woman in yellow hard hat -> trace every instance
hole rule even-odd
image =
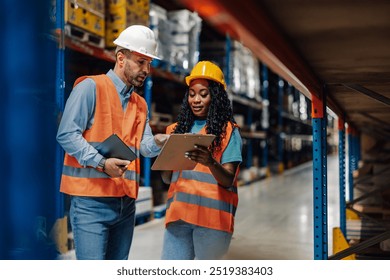
[[[188,159],[198,163],[193,170],[186,170],[162,171],[163,182],[170,184],[167,205],[162,259],[219,259],[227,252],[234,229],[234,217],[238,203],[237,186],[237,177],[242,159],[241,153],[242,142],[238,127],[234,120],[231,104],[228,98],[223,72],[217,65],[209,61],[201,61],[195,65],[190,75],[185,78],[188,89],[184,97],[177,122],[167,127],[167,134],[180,133],[214,134],[216,138],[210,147],[196,146],[193,150],[186,153]]]

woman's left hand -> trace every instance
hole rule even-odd
[[[187,152],[185,153],[185,157],[191,160],[209,167],[216,164],[216,162],[212,155],[211,151],[206,147],[205,146],[195,145],[194,148],[196,149]]]
[[[211,152],[207,147],[196,145],[193,150],[186,152],[185,156],[189,159],[206,166],[209,168],[212,174],[217,181],[220,186],[225,187],[229,187],[233,185],[236,176],[236,172],[240,162],[230,162],[222,164],[215,160]]]

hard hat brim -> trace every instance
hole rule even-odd
[[[219,80],[211,78],[212,77],[198,76],[194,76],[188,75],[190,76],[185,77],[185,79],[187,86],[190,86],[191,81],[198,79],[211,80],[216,82],[222,85],[223,85],[223,86],[226,91],[227,87],[226,84],[221,83]]]
[[[153,55],[149,53],[139,52],[134,49],[130,47],[130,48],[127,46],[125,46],[121,44],[116,40],[115,39],[113,43],[118,46],[122,48],[123,49],[130,50],[128,51],[135,52],[142,55],[150,58],[155,59],[161,60],[161,58],[157,56]]]

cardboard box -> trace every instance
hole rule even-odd
[[[98,12],[91,7],[85,4],[79,4],[79,2],[74,0],[65,0],[65,23],[70,24],[80,29],[102,37],[106,36],[105,35],[105,18],[104,13]]]
[[[142,25],[149,26],[149,0],[109,0],[108,2],[106,14],[106,36],[105,44],[107,48],[114,48],[117,46],[113,42],[119,35],[124,29],[131,25],[138,24]]]

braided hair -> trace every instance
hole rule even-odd
[[[206,122],[206,133],[215,135],[216,137],[211,146],[211,150],[212,152],[220,150],[222,140],[226,135],[226,129],[228,122],[236,123],[233,116],[233,111],[227,93],[222,84],[208,79],[209,86],[208,87],[211,97],[211,101],[208,112]],[[188,102],[189,89],[186,90],[178,117],[177,125],[176,125],[172,133],[188,133],[190,131],[195,119],[195,117]]]

